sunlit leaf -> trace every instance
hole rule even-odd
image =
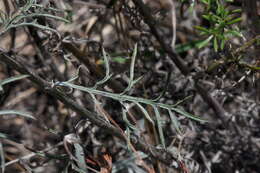
[[[112,57],[113,61],[118,63],[123,64],[127,61],[127,59],[122,57],[113,57],[113,59]]]
[[[239,37],[242,37],[243,36],[242,33],[236,30],[229,30],[225,32],[225,35],[235,36]]]
[[[195,41],[191,41],[187,43],[181,44],[177,44],[175,48],[176,52],[176,53],[180,53],[188,51],[194,48],[198,48],[198,44],[204,40],[197,40]]]
[[[196,29],[202,31],[206,33],[209,33],[209,30],[206,28],[199,26],[194,26]]]
[[[237,18],[228,22],[227,24],[229,25],[240,22],[242,19],[240,16],[239,18]]]
[[[214,41],[213,46],[216,53],[218,50],[218,44],[217,37],[214,37]]]
[[[225,45],[225,39],[221,39],[221,45],[220,43],[221,50],[223,50]]]
[[[199,49],[204,47],[207,46],[210,41],[213,37],[213,35],[210,36],[205,40],[204,41],[199,43],[198,46]]]
[[[234,13],[241,13],[242,11],[242,9],[236,9],[231,11],[232,15]]]

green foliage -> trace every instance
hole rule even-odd
[[[241,32],[237,29],[233,28],[232,25],[241,21],[241,17],[237,17],[236,14],[240,14],[241,10],[242,9],[230,10],[225,5],[225,3],[218,0],[201,0],[201,1],[207,8],[205,14],[201,16],[210,23],[210,27],[196,26],[194,27],[199,30],[201,35],[207,36],[207,39],[204,40],[199,47],[201,48],[207,46],[210,41],[212,42],[214,49],[217,53],[218,50],[223,50],[227,41],[231,38],[235,36],[236,37],[240,37],[242,36]],[[227,0],[225,0],[227,4],[228,3],[233,1]]]

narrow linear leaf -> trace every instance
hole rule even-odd
[[[106,53],[104,48],[102,48],[102,52],[104,60],[106,72],[105,77],[101,80],[96,83],[94,87],[95,88],[99,85],[103,84],[104,83],[109,80],[112,76],[112,74],[110,74],[110,69],[109,60],[107,56],[107,53]]]
[[[209,3],[209,1],[207,0],[202,0],[200,1],[208,5]]]
[[[165,140],[162,127],[161,123],[161,119],[160,114],[158,110],[158,108],[153,105],[152,107],[153,107],[156,117],[157,124],[159,135],[161,142],[162,146],[165,148],[166,147],[165,144]]]
[[[200,49],[208,45],[208,44],[213,37],[213,35],[210,36],[205,40],[201,42],[198,44],[198,48]]]
[[[204,122],[209,122],[206,120],[191,114],[180,109],[176,108],[171,108],[172,111],[173,109],[173,111],[178,113],[186,117],[197,121]]]
[[[134,68],[137,52],[137,44],[135,44],[134,50],[133,54],[131,58],[130,73],[130,75],[128,85],[126,89],[124,90],[122,94],[123,94],[130,90],[134,84],[135,83],[140,79],[140,78],[136,81],[134,81],[134,70],[135,66]]]
[[[146,110],[142,105],[137,102],[134,102],[141,110],[143,113],[146,119],[152,123],[154,127],[155,123],[154,122],[151,118]]]
[[[220,46],[222,51],[224,49],[225,45],[225,39],[221,39],[221,45]]]
[[[225,35],[236,36],[238,37],[242,37],[243,36],[242,33],[236,30],[230,30],[226,32],[225,31]]]
[[[216,53],[218,50],[218,42],[217,37],[214,37],[214,42],[213,46]]]
[[[137,44],[135,44],[134,50],[133,54],[131,58],[132,62],[131,60],[130,73],[130,79],[133,80],[134,78],[134,67],[137,54]]]
[[[206,28],[199,26],[194,26],[195,28],[196,29],[206,33],[209,33],[209,30]]]
[[[187,100],[193,97],[191,94],[190,96],[188,96],[181,100],[177,101],[177,103],[176,103],[171,107],[175,107],[181,104]]]
[[[210,15],[202,15],[203,18],[207,20],[210,20]],[[202,26],[201,28],[198,30],[201,30]]]
[[[131,133],[129,127],[126,127],[126,131],[127,141],[127,150],[130,151],[131,149],[130,144],[131,146],[131,138],[130,140],[131,135],[130,137]]]
[[[255,66],[242,62],[238,65],[243,66],[250,69],[251,70],[260,70],[260,67]]]
[[[79,73],[82,66],[81,64],[77,69],[76,73],[72,78],[68,80],[68,82],[72,82],[78,78],[79,77]]]
[[[5,133],[0,133],[0,138],[4,139],[8,139],[9,138],[8,135],[4,134]]]
[[[241,13],[242,11],[242,9],[236,9],[231,11],[232,15],[234,13]]]
[[[177,118],[174,114],[169,108],[168,111],[172,124],[178,133],[181,134],[181,132],[179,122]]]
[[[128,127],[134,130],[138,130],[135,126],[131,124],[127,118],[127,112],[122,106],[122,110],[123,118],[124,122],[126,123]],[[122,104],[122,103],[121,102],[121,104]]]
[[[141,80],[143,77],[144,76],[141,76],[136,79],[132,81],[131,87]]]
[[[3,92],[3,85],[13,82],[19,80],[29,77],[29,75],[18,75],[13,77],[12,77],[2,80],[0,80],[0,92]]]
[[[242,18],[240,17],[238,18],[237,18],[233,20],[228,22],[227,24],[229,25],[240,22],[241,20],[242,22]]]
[[[1,110],[0,113],[0,115],[5,115],[14,114],[22,116],[26,118],[28,118],[36,120],[37,119],[28,113],[20,111],[14,110]]]
[[[113,56],[112,61],[115,62],[122,64],[126,63],[127,59],[122,57],[114,57]]]
[[[180,53],[185,52],[194,48],[197,48],[198,46],[197,44],[201,42],[202,41],[204,40],[197,40],[195,41],[191,41],[187,43],[181,44],[177,44],[176,47],[176,53]]]
[[[29,77],[29,75],[20,75],[12,77],[11,77],[0,81],[0,85],[2,85],[15,81]]]

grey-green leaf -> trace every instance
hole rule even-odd
[[[16,75],[18,76],[11,77],[6,79],[0,80],[0,92],[3,92],[3,85],[13,82],[19,80],[29,77],[29,75]]]
[[[15,110],[1,110],[0,113],[0,115],[8,115],[13,114],[23,116],[23,117],[32,119],[36,120],[36,118],[29,114],[29,113],[21,111]]]
[[[154,106],[152,106],[154,110],[156,118],[158,130],[161,143],[164,148],[166,147],[165,144],[165,140],[162,127],[161,122],[161,118],[158,108]]]
[[[138,130],[135,126],[131,124],[127,118],[127,113],[126,115],[127,111],[122,107],[123,120],[127,125],[128,127],[134,130]],[[121,104],[122,104],[122,103],[121,102]]]
[[[104,48],[102,48],[102,52],[104,60],[106,72],[105,77],[101,80],[97,82],[96,83],[94,87],[95,88],[96,88],[100,85],[104,83],[109,80],[112,76],[112,74],[110,74],[110,69],[109,60],[107,56],[107,53],[106,53]]]
[[[178,113],[186,117],[197,121],[204,122],[209,122],[206,120],[191,114],[180,109],[176,108],[171,108],[172,111],[173,109],[173,111]]]
[[[142,105],[137,102],[134,102],[141,110],[143,113],[146,119],[152,123],[154,126],[154,122],[151,118],[146,110]]]
[[[181,134],[181,132],[179,122],[177,118],[174,114],[169,108],[168,111],[172,124],[178,133]]]

